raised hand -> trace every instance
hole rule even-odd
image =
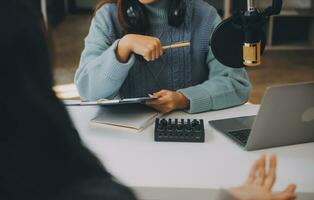
[[[123,62],[127,61],[131,53],[134,53],[141,56],[147,61],[153,61],[159,58],[164,52],[159,39],[157,38],[143,35],[133,34],[128,34],[123,37],[120,41],[117,49],[116,54],[119,60]]]
[[[277,159],[275,155],[271,155],[269,163],[269,169],[266,173],[266,159],[263,154],[253,165],[250,173],[248,178],[243,186],[235,188],[232,188],[228,190],[232,196],[239,200],[293,200],[297,198],[295,192],[296,186],[293,184],[289,185],[285,190],[281,192],[276,194],[272,193],[272,189],[274,184],[276,180]]]

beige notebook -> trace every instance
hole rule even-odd
[[[98,112],[96,117],[91,121],[94,123],[103,124],[117,127],[134,129],[138,131],[141,131],[149,126],[156,121],[155,119],[162,116],[162,114],[150,108],[140,104],[134,104],[130,105],[125,105],[105,106],[100,108]]]

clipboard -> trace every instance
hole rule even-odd
[[[111,100],[105,99],[101,99],[97,101],[89,101],[71,100],[67,100],[63,102],[65,106],[109,106],[114,105],[133,104],[143,104],[147,101],[157,99],[157,97],[142,97],[140,98],[134,98],[116,99]]]

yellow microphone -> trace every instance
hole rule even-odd
[[[243,64],[246,66],[251,67],[255,67],[260,65],[261,63],[261,41],[260,41],[256,43],[244,43],[243,48]]]
[[[269,18],[271,16],[279,14],[282,8],[283,0],[272,0],[272,5],[263,10],[258,10],[255,5],[255,0],[246,0],[247,7],[241,8],[230,17],[222,21],[215,29],[211,38],[211,50],[213,54],[218,61],[226,66],[233,68],[254,67],[261,65],[261,59],[266,43],[266,37],[265,28]],[[245,0],[238,0],[241,1]]]
[[[244,26],[245,36],[245,40],[243,46],[243,64],[246,66],[251,67],[255,67],[260,65],[261,63],[261,36],[259,32],[260,27],[253,25],[258,24],[259,18],[259,14],[257,9],[256,9],[254,0],[247,0],[247,10],[244,14],[244,24],[247,24]]]

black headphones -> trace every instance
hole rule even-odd
[[[137,0],[127,0],[126,2],[126,6],[124,16],[126,20],[128,26],[129,32],[138,33],[144,33],[147,29],[149,27],[149,23],[145,6]],[[184,21],[185,16],[186,12],[186,5],[184,1],[185,0],[168,0],[170,1],[170,5],[168,11],[168,24],[171,26],[175,27],[179,27]]]

